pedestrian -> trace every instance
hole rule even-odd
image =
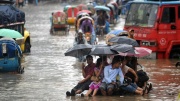
[[[19,6],[23,7],[24,5],[24,0],[17,0],[18,4],[18,7],[21,7]]]
[[[35,1],[35,2],[38,7],[38,2],[40,1],[36,0]]]
[[[104,64],[102,58],[98,58],[96,63],[96,67],[94,68],[94,72],[92,78],[91,76],[91,81],[92,81],[90,85],[89,84],[89,89],[87,93],[86,92],[85,96],[91,96],[90,94],[93,92],[92,96],[94,96],[96,95],[99,89],[99,87],[101,83],[102,79],[104,76],[103,72],[104,70]],[[84,96],[84,94],[81,94],[81,96]]]
[[[111,64],[107,66],[105,66],[104,71],[104,77],[100,86],[100,88],[102,95],[106,96],[107,95],[112,95],[115,90],[117,86],[116,78],[119,74],[120,79],[119,80],[122,85],[124,78],[121,68],[119,68],[119,67],[121,63],[120,58],[118,56],[114,56],[114,57]]]
[[[53,15],[54,13],[52,11],[50,18],[51,27],[50,30],[50,34],[53,34]]]
[[[99,15],[98,16],[95,20],[95,26],[96,34],[99,35],[101,34],[99,32],[101,28],[103,31],[104,32],[106,25],[106,19],[103,13],[103,11],[99,11]]]
[[[128,37],[134,39],[134,30],[132,29],[130,29],[128,33]]]
[[[110,15],[105,11],[103,11],[103,15],[105,16],[106,22],[105,27],[105,31],[104,31],[106,35],[110,30],[109,27],[110,26],[109,21],[110,23]]]
[[[86,60],[88,65],[86,67],[83,62],[82,64],[82,74],[84,78],[78,82],[78,84],[70,91],[72,92],[67,91],[66,94],[68,96],[75,96],[76,94],[80,94],[81,93],[85,90],[88,90],[89,88],[89,84],[90,86],[91,80],[90,79],[93,74],[94,69],[95,65],[93,62],[93,57],[91,55],[87,55],[89,56],[86,56]]]

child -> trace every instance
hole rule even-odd
[[[97,60],[96,67],[94,69],[94,74],[96,75],[93,75],[97,77],[96,81],[95,79],[91,79],[92,81],[90,85],[89,84],[89,89],[87,93],[86,92],[85,96],[91,96],[89,95],[93,92],[92,96],[95,96],[96,95],[98,90],[101,83],[101,79],[103,78],[103,66],[104,68],[102,58],[98,58]],[[81,94],[82,98],[84,95],[85,94]]]

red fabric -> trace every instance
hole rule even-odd
[[[67,11],[68,15],[67,13],[68,17],[76,17],[78,12],[78,8],[75,8],[71,7],[70,9],[69,7]]]
[[[85,77],[88,77],[86,76],[91,75],[92,76],[94,71],[95,65],[94,63],[91,64],[86,66],[85,69]]]

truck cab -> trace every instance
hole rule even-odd
[[[160,0],[162,1],[142,1],[144,2],[135,1],[130,3],[130,8],[127,15],[125,22],[124,29],[125,30],[133,29],[135,33],[134,37],[142,47],[145,47],[150,49],[154,51],[151,57],[152,58],[156,59],[156,58],[160,59],[167,58],[180,58],[180,1],[170,1],[164,0],[166,1]]]

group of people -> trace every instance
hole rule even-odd
[[[138,64],[136,60],[137,60],[137,58],[123,57],[119,55],[116,56],[115,55],[110,64],[107,62],[107,58],[106,56],[102,56],[97,59],[96,63],[97,64],[93,63],[93,58],[91,55],[87,55],[89,56],[86,56],[87,66],[85,66],[83,62],[82,67],[82,74],[84,78],[78,82],[78,83],[71,91],[67,91],[66,94],[68,96],[74,96],[77,94],[81,94],[82,98],[84,96],[94,96],[98,94],[105,96],[107,95],[110,96],[115,94],[119,94],[131,93],[136,94],[143,95],[146,93],[150,93],[148,92],[152,89],[152,85],[150,82],[149,84],[147,83],[149,79],[149,78],[146,73],[142,70],[137,71],[137,66]],[[82,93],[84,90],[88,90],[88,91],[85,95]],[[133,75],[128,75],[128,73],[131,74]]]
[[[107,58],[106,56],[102,56],[97,59],[96,63],[97,64],[93,63],[93,58],[91,55],[87,55],[89,56],[79,58],[79,60],[83,60],[83,62],[87,61],[87,65],[86,67],[83,63],[82,66],[82,74],[84,78],[78,82],[78,83],[75,87],[70,90],[72,91],[67,91],[66,94],[68,96],[74,96],[77,94],[81,94],[81,96],[94,96],[98,94],[106,96],[106,95],[111,96],[109,95],[120,94],[131,93],[141,95],[147,94],[152,88],[152,84],[148,82],[149,78],[145,71],[142,70],[140,64],[138,64],[137,59],[136,57],[126,57],[118,55],[113,58],[111,63],[107,63]],[[97,14],[99,16],[93,17],[91,18],[93,18],[95,22],[95,26],[91,30],[98,30],[98,26],[104,26],[104,28],[109,25],[108,21],[109,17],[106,12],[102,11],[98,11]],[[83,27],[78,31],[78,35],[75,39],[75,43],[73,44],[85,44],[87,43],[86,39],[82,36],[84,35],[84,31]],[[134,39],[134,30],[130,29],[127,35],[130,38]],[[85,20],[82,25],[86,25],[91,22],[89,20]],[[88,90],[88,91],[85,95],[82,93],[84,90]]]

